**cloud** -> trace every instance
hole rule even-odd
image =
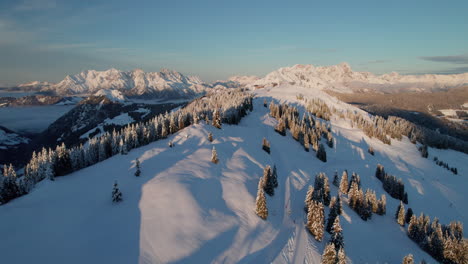
[[[390,62],[390,60],[371,60],[373,61],[368,61],[367,64],[380,64]]]
[[[437,62],[442,62],[456,64],[468,64],[468,54],[461,54],[463,55],[445,56],[426,56],[420,57],[420,59],[428,61]]]
[[[54,0],[24,0],[14,8],[15,10],[20,11],[33,11],[42,10],[53,9],[57,7],[57,2]]]

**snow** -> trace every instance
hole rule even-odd
[[[38,106],[16,107],[6,107],[0,108],[0,124],[9,129],[19,132],[34,133],[38,133],[46,129],[52,123],[74,107],[74,105],[65,105],[63,106],[51,105],[45,106]]]
[[[141,115],[142,113],[141,118],[144,118],[151,113],[151,110],[146,108],[139,108],[136,110],[132,112],[141,113]]]
[[[330,90],[338,92],[349,93],[356,91],[365,91],[374,90],[387,92],[402,91],[425,91],[438,90],[462,86],[468,82],[468,73],[448,75],[436,75],[432,74],[420,75],[400,75],[394,72],[377,76],[369,72],[357,72],[352,70],[349,64],[345,63],[337,65],[327,66],[297,65],[281,68],[268,74],[263,78],[252,83],[249,87],[262,86],[268,86],[291,83],[316,90]]]
[[[135,120],[126,113],[121,113],[121,114],[110,119],[111,118],[106,118],[103,123],[102,123],[98,125],[94,128],[86,132],[80,136],[80,139],[85,139],[89,138],[91,134],[95,133],[98,129],[100,131],[99,133],[93,136],[94,137],[99,136],[104,134],[104,126],[107,125],[117,125],[122,126],[135,122]],[[82,129],[82,127],[77,129]]]
[[[302,111],[303,101],[298,101],[295,96],[300,92],[307,98],[318,97],[339,109],[359,110],[321,92],[292,85],[280,86],[255,91],[254,110],[236,126],[224,125],[221,130],[205,124],[193,125],[168,138],[131,151],[128,155],[119,155],[64,177],[58,177],[55,182],[43,181],[29,194],[0,207],[0,227],[2,259],[16,263],[229,263],[318,263],[329,234],[320,242],[316,242],[305,229],[303,205],[306,191],[318,172],[325,172],[331,180],[336,169],[340,175],[343,169],[360,174],[363,188],[372,188],[380,195],[385,193],[374,173],[377,163],[383,164],[386,171],[403,179],[409,198],[409,204],[418,216],[421,212],[440,219],[443,224],[453,220],[468,221],[468,211],[465,175],[467,155],[456,151],[429,149],[429,159],[422,158],[414,145],[406,138],[389,146],[368,137],[344,120],[332,119],[332,131],[336,143],[333,149],[326,147],[328,162],[323,163],[314,157],[314,152],[308,152],[288,134],[285,138],[273,131],[276,122],[263,106],[263,97],[296,104]],[[344,215],[341,220],[349,263],[400,263],[404,255],[413,254],[417,262],[423,259],[431,263],[436,262],[406,236],[405,231],[395,223],[394,214],[399,202],[387,195],[387,216],[374,215],[370,221],[365,222],[343,202]],[[266,222],[255,215],[254,210],[257,185],[265,165],[277,165],[279,185],[273,197],[267,197],[269,216]],[[125,201],[112,205],[111,193],[113,181],[117,179]],[[454,175],[431,161],[434,155],[458,168],[460,175]],[[260,148],[263,136],[271,142],[271,156]],[[212,146],[216,147],[220,162],[216,165],[210,162]],[[142,176],[134,177],[136,157],[141,161]],[[369,144],[374,148],[375,157],[366,153]],[[207,134],[213,132],[214,142],[208,142]],[[337,188],[331,185],[332,196],[337,194]],[[174,142],[174,148],[167,147],[169,140]]]
[[[4,145],[9,146],[17,145],[22,143],[26,143],[26,145],[29,141],[29,139],[21,136],[15,133],[8,133],[4,130],[0,128],[0,145]]]
[[[122,126],[136,121],[126,113],[121,113],[121,114],[111,119],[108,118],[104,120],[104,123],[109,125],[111,124],[118,125]]]
[[[104,96],[110,100],[116,102],[122,102],[126,101],[126,99],[125,97],[120,91],[112,89],[110,90],[101,89],[93,95],[98,96]]]

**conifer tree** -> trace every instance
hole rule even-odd
[[[402,264],[414,264],[414,262],[413,255],[411,254],[408,255],[403,258]]]
[[[213,117],[212,124],[213,126],[219,129],[221,129],[221,117],[218,109],[215,109],[213,113]]]
[[[413,216],[413,212],[411,208],[408,208],[408,209],[405,216],[405,222],[409,224],[412,216]]]
[[[335,171],[332,184],[337,187],[339,187],[339,182],[338,173],[339,172]]]
[[[308,189],[305,200],[305,205],[304,209],[307,213],[311,205],[314,191],[314,188],[311,186],[309,186]]]
[[[317,158],[323,162],[327,162],[327,158],[325,149],[323,145],[323,144],[320,143],[318,148],[316,156],[317,156]]]
[[[400,200],[400,204],[397,209],[396,216],[395,216],[397,221],[399,225],[404,226],[405,226],[405,209],[403,204]]]
[[[268,164],[264,169],[263,176],[264,186],[264,190],[269,196],[273,196],[274,194],[274,182],[272,174],[271,168]]]
[[[212,154],[211,161],[216,164],[219,162],[217,155],[217,153],[215,147],[213,146],[212,150]]]
[[[122,201],[122,194],[119,189],[118,186],[118,185],[117,181],[115,181],[113,186],[112,197],[113,202],[118,202]]]
[[[270,154],[270,144],[266,138],[263,138],[262,143],[262,149],[265,151]]]
[[[346,170],[345,170],[342,175],[339,189],[341,193],[346,194],[348,193],[348,174]]]
[[[331,205],[327,221],[326,231],[329,233],[331,233],[334,222],[338,215],[336,204],[336,200],[332,207]],[[333,198],[335,198],[334,196]]]
[[[257,194],[256,203],[256,213],[258,216],[264,220],[266,220],[268,216],[268,209],[267,207],[265,194],[263,188],[264,183],[263,182],[263,177],[261,177],[259,181]]]
[[[307,225],[308,229],[317,241],[321,241],[323,237],[324,233],[324,208],[323,203],[319,202],[311,201],[307,217]]]
[[[208,140],[211,142],[213,142],[213,135],[210,131],[208,135]]]
[[[335,247],[336,251],[337,251],[342,248],[344,248],[344,240],[342,232],[342,228],[340,224],[340,218],[338,215],[335,219],[331,229],[331,235],[330,242],[335,245]]]
[[[135,176],[138,176],[136,177],[140,176],[141,172],[140,167],[140,162],[138,158],[137,157],[135,164],[136,167]]]
[[[338,250],[337,260],[336,264],[346,264],[346,257],[345,253],[344,248],[340,248],[339,252]]]
[[[278,186],[277,172],[276,165],[273,166],[272,175],[272,181],[274,188],[277,188]]]
[[[321,264],[335,264],[336,262],[337,257],[337,253],[333,244],[332,243],[328,243],[326,246],[322,255]]]

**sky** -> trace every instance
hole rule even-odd
[[[211,1],[155,0],[128,1],[118,0],[108,1],[100,0],[0,0],[0,85],[12,85],[36,80],[58,82],[69,74],[75,74],[88,69],[103,70],[115,68],[125,71],[140,68],[146,71],[158,71],[162,68],[167,68],[191,75],[197,75],[206,81],[221,80],[233,75],[253,75],[262,76],[278,68],[298,64],[329,65],[348,62],[355,71],[368,71],[379,74],[395,71],[401,74],[439,73],[443,74],[468,72],[468,1],[398,1],[338,1],[300,1],[290,0],[250,1],[238,0],[234,1],[216,0]]]

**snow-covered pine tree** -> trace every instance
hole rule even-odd
[[[259,181],[257,193],[256,202],[256,214],[261,218],[264,220],[266,220],[268,216],[268,209],[267,207],[265,194],[263,188],[264,183],[263,182],[264,180],[262,176]]]
[[[112,201],[114,202],[118,202],[122,201],[122,194],[118,187],[118,185],[117,181],[115,181],[113,186],[112,197]]]
[[[414,264],[414,259],[412,254],[408,254],[410,255],[406,255],[403,259],[402,264]]]
[[[309,152],[309,136],[306,132],[304,135],[304,148],[306,152]]]
[[[124,155],[128,154],[127,145],[123,140],[124,139],[120,139],[119,145],[120,147],[120,154]]]
[[[370,146],[368,149],[368,153],[372,155],[373,157],[375,153],[373,147]]]
[[[327,158],[325,149],[323,145],[323,144],[320,143],[318,147],[317,154],[316,153],[317,158],[323,162],[327,162]]]
[[[335,171],[332,184],[337,187],[339,187],[339,182],[338,173],[339,172]]]
[[[212,152],[211,161],[216,164],[219,162],[217,155],[217,153],[215,148],[213,145]]]
[[[346,194],[348,193],[348,174],[346,170],[344,170],[342,175],[340,183],[340,185],[339,189],[341,193]]]
[[[264,190],[269,196],[273,196],[274,194],[274,185],[271,168],[268,164],[267,167],[266,165],[263,172]]]
[[[335,245],[335,250],[338,251],[342,248],[344,248],[344,240],[342,232],[343,231],[341,226],[340,223],[340,218],[338,215],[335,219],[331,229],[331,234],[330,243],[331,243]]]
[[[307,193],[306,192],[305,205],[304,209],[307,213],[311,205],[314,191],[314,189],[313,187],[309,185]]]
[[[278,185],[277,170],[276,165],[273,166],[272,175],[272,182],[275,189],[276,187],[277,189]]]
[[[381,215],[385,215],[386,213],[386,196],[383,194],[382,193],[380,200],[378,202],[378,207],[377,214]]]
[[[403,204],[400,200],[400,205],[398,207],[396,213],[396,217],[395,215],[398,224],[402,226],[405,226],[405,209]]]
[[[213,112],[213,116],[212,125],[217,128],[220,129],[221,129],[221,118],[220,113],[218,109],[215,109]]]
[[[140,166],[140,162],[138,158],[137,158],[135,162],[136,170],[134,175],[138,177],[138,175],[139,177],[141,173]]]
[[[312,201],[308,210],[307,221],[307,227],[308,229],[317,241],[321,241],[323,237],[324,233],[324,207],[322,203],[318,202]]]
[[[265,151],[270,154],[270,144],[266,138],[263,138],[262,143],[262,149]]]
[[[213,135],[210,131],[208,134],[208,140],[211,142],[213,142]]]
[[[414,214],[412,209],[410,208],[408,208],[408,209],[405,216],[405,222],[409,224],[410,221],[412,216],[414,215],[412,214]]]
[[[327,221],[326,230],[329,233],[331,233],[333,225],[335,221],[335,220],[338,216],[337,208],[336,203],[336,199],[334,196],[333,199],[334,201],[333,206],[330,207],[330,209]]]
[[[336,264],[346,264],[346,255],[344,249],[345,248],[340,248],[340,249],[337,254],[337,260]]]
[[[335,247],[332,243],[328,243],[326,246],[322,255],[321,264],[335,264],[336,262],[337,256],[337,252],[335,251]]]

